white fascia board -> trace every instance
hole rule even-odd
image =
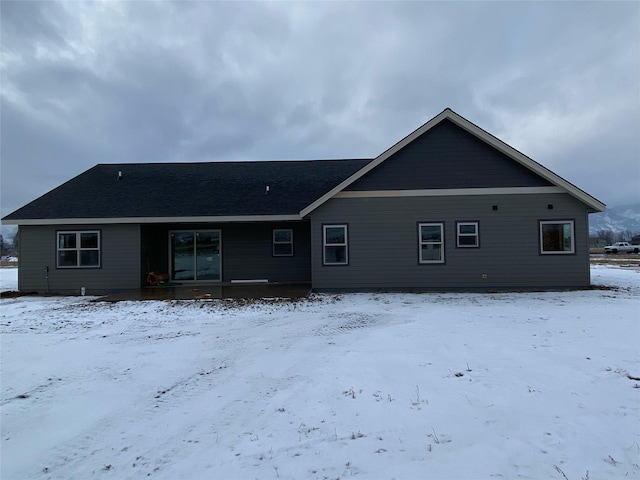
[[[497,195],[549,194],[566,193],[562,187],[551,186],[549,187],[518,187],[496,188],[473,188],[451,189],[434,189],[412,190],[390,190],[368,191],[345,191],[336,193],[333,198],[377,198],[410,197],[462,196]]]
[[[596,211],[600,212],[605,210],[606,206],[601,202],[569,182],[560,177],[543,166],[454,112],[449,107],[395,144],[377,157],[371,162],[301,211],[299,216],[304,217],[341,191],[359,179],[410,143],[442,121],[447,119],[503,153],[578,199]]]
[[[298,221],[303,220],[298,214],[292,215],[259,215],[237,216],[202,216],[180,217],[133,217],[111,218],[71,218],[49,219],[31,219],[3,220],[2,224],[13,225],[23,225],[27,226],[36,225],[79,225],[122,224],[139,224],[162,223],[218,223],[241,222],[267,222],[290,221]]]

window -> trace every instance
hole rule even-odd
[[[457,247],[465,248],[466,247],[479,247],[479,235],[478,222],[458,222],[457,225]]]
[[[76,268],[80,267],[89,268],[96,268],[100,267],[100,231],[66,231],[57,233],[57,268]]]
[[[348,248],[347,225],[323,225],[323,265],[348,265]]]
[[[574,223],[571,219],[567,221],[540,221],[540,244],[541,254],[575,254]]]
[[[170,231],[170,268],[172,280],[187,281],[218,281],[222,280],[221,271],[222,266],[221,261],[221,230],[183,230],[181,231]]]
[[[444,263],[444,227],[443,223],[418,223],[419,255],[419,263],[425,264],[428,263]]]
[[[273,256],[293,256],[293,229],[273,229]]]

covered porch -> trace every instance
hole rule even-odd
[[[238,290],[239,284],[311,283],[311,244],[310,225],[308,221],[262,221],[254,222],[144,224],[140,225],[141,271],[140,287],[176,288],[180,291],[193,288],[208,289],[216,296],[222,287],[234,287],[234,291]]]

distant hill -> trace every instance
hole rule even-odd
[[[616,233],[620,232],[629,231],[634,234],[640,233],[640,203],[608,208],[604,213],[589,214],[589,230],[592,235],[601,230],[610,230]]]

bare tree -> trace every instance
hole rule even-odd
[[[18,256],[19,252],[20,242],[20,232],[19,227],[15,232],[12,239],[13,249],[13,254],[14,256]]]
[[[596,236],[603,239],[607,245],[609,245],[615,242],[616,235],[615,234],[612,230],[608,229],[601,229],[596,232]]]

